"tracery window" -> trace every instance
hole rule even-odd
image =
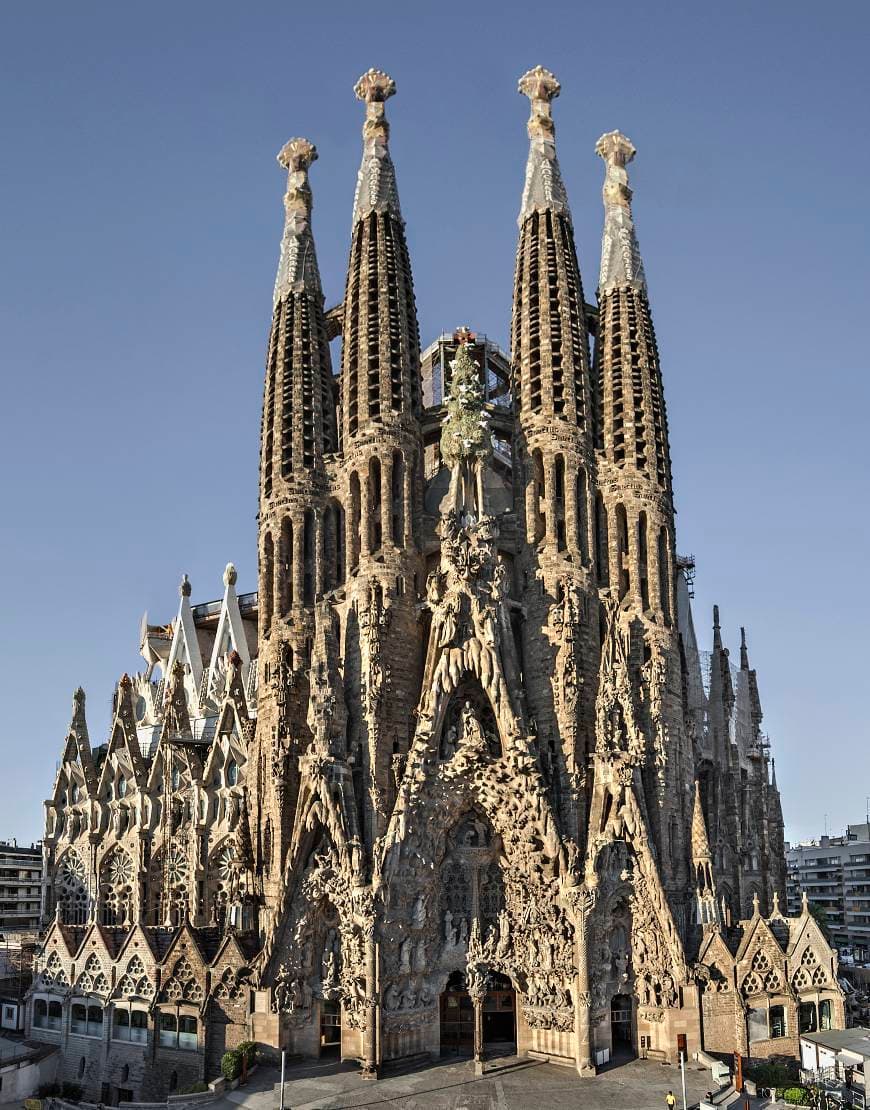
[[[75,850],[70,850],[62,858],[55,877],[54,884],[56,903],[60,908],[62,921],[67,924],[85,924],[87,920],[90,900],[88,894],[86,882],[86,870],[84,862]]]
[[[131,857],[120,848],[116,848],[105,859],[100,871],[100,913],[102,924],[109,926],[125,926],[132,922],[132,905],[134,874],[134,866]]]

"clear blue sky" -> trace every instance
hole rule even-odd
[[[870,788],[867,715],[868,385],[868,39],[870,11],[866,3],[514,3],[187,3],[6,4],[0,13],[0,93],[3,115],[0,192],[0,359],[3,377],[2,550],[5,636],[2,669],[0,837],[37,838],[77,684],[86,687],[92,743],[105,740],[113,682],[138,667],[138,623],[146,607],[154,621],[173,617],[180,575],[190,574],[196,601],[219,596],[224,563],[237,563],[241,589],[255,589],[256,466],[263,358],[283,211],[284,180],[274,155],[295,134],[317,142],[315,231],[328,301],[341,299],[362,114],[351,85],[369,65],[389,70],[400,90],[388,107],[424,341],[464,321],[507,345],[517,215],[525,160],[527,102],[515,92],[518,75],[538,62],[554,70],[564,87],[555,109],[560,157],[572,204],[586,295],[594,297],[600,239],[602,166],[592,149],[600,133],[619,127],[636,142],[635,209],[664,367],[678,510],[678,547],[697,557],[696,623],[706,647],[714,600],[734,654],[745,623],[777,761],[788,835],[803,837],[862,819]]]

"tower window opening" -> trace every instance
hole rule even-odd
[[[282,522],[281,531],[279,563],[281,571],[280,591],[280,613],[285,616],[292,607],[294,599],[293,594],[293,526],[290,518],[286,516]]]
[[[382,523],[381,512],[382,508],[381,467],[379,459],[374,457],[370,460],[369,471],[369,505],[368,510],[369,546],[372,553],[380,551],[382,544]]]
[[[658,540],[658,572],[661,610],[663,615],[664,623],[669,626],[671,622],[671,607],[670,603],[671,589],[669,538],[666,527],[662,526],[659,531]]]
[[[589,559],[587,488],[586,471],[582,466],[578,468],[576,483],[576,526],[578,530],[578,547],[583,565],[588,565]]]
[[[608,516],[607,510],[600,492],[597,492],[595,500],[595,530],[597,582],[600,587],[608,587],[610,583],[609,562],[609,539]]]
[[[267,532],[264,540],[262,582],[263,612],[263,624],[264,630],[267,634],[271,627],[273,604],[274,578],[274,547],[271,533]]]
[[[404,527],[404,494],[405,476],[404,459],[401,451],[395,450],[392,457],[391,492],[392,530],[393,540],[396,545],[401,545],[403,541]]]
[[[353,570],[358,566],[360,553],[361,501],[361,493],[359,476],[355,470],[350,477],[350,528],[348,534],[348,540],[347,561],[349,570]]]
[[[647,516],[645,512],[641,511],[638,518],[638,569],[641,603],[644,610],[648,610],[650,606],[648,575],[648,539]]]
[[[624,505],[620,503],[616,508],[618,597],[620,601],[628,594],[630,587],[630,574],[628,560],[629,548],[627,514]]]
[[[305,511],[304,522],[303,549],[303,592],[305,605],[312,605],[315,599],[316,581],[315,554],[315,518],[313,510],[309,509]]]

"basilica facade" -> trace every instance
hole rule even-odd
[[[244,1040],[310,1057],[334,1051],[374,1078],[384,1062],[499,1049],[570,1065],[586,1076],[610,1058],[634,1054],[674,1061],[680,1048],[766,1055],[796,1052],[799,1031],[844,1023],[836,960],[808,909],[786,917],[782,808],[743,630],[738,667],[731,660],[715,613],[711,654],[699,650],[691,609],[692,558],[676,554],[672,476],[662,376],[626,170],[636,150],[621,132],[604,133],[595,149],[604,164],[604,228],[596,303],[585,299],[551,113],[560,83],[539,66],[518,83],[530,103],[528,159],[520,209],[510,353],[463,325],[421,351],[412,276],[385,111],[395,83],[372,69],[355,86],[366,111],[344,299],[329,309],[321,284],[311,224],[313,144],[293,138],[278,155],[289,182],[267,357],[260,444],[257,593],[237,594],[235,568],[226,566],[222,599],[196,606],[185,578],[175,619],[140,629],[144,671],[119,679],[108,741],[91,744],[80,690],[46,812],[45,941],[28,1007],[30,1036],[59,1045],[65,1076],[105,1102],[160,1098],[218,1074],[223,1052]]]

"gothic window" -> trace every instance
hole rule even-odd
[[[130,924],[133,916],[132,909],[134,874],[133,862],[130,856],[120,848],[115,848],[105,859],[100,871],[100,913],[102,924],[109,926],[122,926]]]
[[[404,526],[404,461],[402,453],[396,449],[392,456],[391,501],[393,539],[395,544],[399,545],[403,544]]]
[[[663,614],[665,624],[670,626],[671,620],[670,593],[670,575],[668,534],[666,528],[662,527],[659,531],[658,542],[658,573],[661,609]]]
[[[369,497],[367,526],[369,531],[369,550],[373,553],[379,551],[382,545],[381,498],[381,468],[380,461],[374,456],[370,461],[369,468],[368,485]]]
[[[531,486],[531,518],[528,523],[529,535],[529,542],[537,545],[544,537],[546,528],[544,508],[545,502],[545,475],[542,455],[540,450],[536,449],[532,453],[530,465],[531,469],[529,479]]]
[[[444,909],[452,914],[454,921],[470,918],[471,908],[471,883],[468,870],[460,860],[448,860],[442,871],[442,894]]]
[[[354,570],[359,563],[360,547],[361,495],[359,475],[354,471],[350,477],[350,518],[349,541],[347,553],[348,570]]]
[[[819,1027],[823,1030],[828,1030],[832,1028],[832,1008],[830,1000],[826,999],[819,1002]]]
[[[564,456],[560,454],[556,456],[554,468],[554,496],[555,518],[558,550],[563,551],[567,548],[567,538],[565,518],[565,463]]]
[[[236,849],[232,841],[225,841],[212,857],[209,870],[209,899],[206,907],[211,923],[222,927],[226,923],[228,909],[238,885],[239,877]]]
[[[262,597],[261,601],[264,631],[268,633],[271,626],[273,602],[274,578],[274,546],[271,534],[267,532],[264,539],[262,579]]]
[[[228,786],[234,786],[238,784],[239,768],[235,760],[231,759],[228,763],[226,769],[226,780]]]
[[[315,519],[313,511],[309,509],[304,513],[303,530],[303,582],[304,604],[312,605],[315,599],[316,583],[315,550]]]
[[[488,925],[494,924],[505,904],[504,895],[504,888],[501,870],[497,862],[492,861],[481,875],[480,892],[480,911],[482,920]]]
[[[638,571],[640,583],[641,604],[644,610],[650,609],[648,573],[648,541],[647,516],[645,512],[641,511],[638,518]]]
[[[281,574],[280,591],[280,611],[283,616],[288,614],[294,602],[293,589],[293,525],[290,517],[285,517],[282,522],[279,554]]]
[[[86,869],[83,861],[75,850],[70,850],[63,856],[55,877],[54,888],[56,904],[60,906],[62,921],[67,924],[85,924],[88,918],[89,900],[86,883]]]
[[[625,506],[620,503],[616,508],[617,548],[617,560],[618,592],[620,601],[629,593],[630,585],[628,524]]]
[[[589,559],[587,492],[587,481],[585,469],[581,466],[578,470],[576,481],[576,524],[579,534],[579,549],[583,565],[588,565]]]
[[[608,514],[600,491],[595,497],[595,536],[597,581],[599,586],[608,587],[610,583],[609,558],[609,537]]]

